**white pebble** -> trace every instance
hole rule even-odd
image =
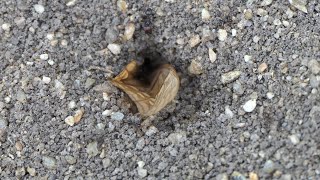
[[[289,138],[294,145],[298,144],[300,141],[297,135],[290,135]]]
[[[253,42],[258,43],[258,42],[260,39],[260,37],[258,36],[254,36],[253,38]]]
[[[4,98],[5,102],[8,103],[11,101],[11,98],[8,96]]]
[[[232,29],[231,32],[233,37],[236,36],[237,32],[236,29]]]
[[[5,24],[1,24],[3,25],[1,26],[4,31],[9,31],[11,26],[11,25],[7,23],[3,23]]]
[[[268,99],[272,99],[274,96],[275,95],[271,92],[269,92],[268,91],[267,96]]]
[[[209,11],[204,8],[204,10],[203,8],[201,13],[202,17],[202,21],[203,20],[206,21],[204,20],[209,20],[211,16],[210,15]]]
[[[66,6],[71,6],[75,5],[76,1],[77,0],[69,0],[66,4]]]
[[[138,171],[138,175],[142,178],[146,177],[147,175],[147,170],[142,168],[138,168],[137,171]]]
[[[227,37],[227,31],[223,29],[219,29],[218,32],[218,39],[221,41],[225,41]]]
[[[227,105],[225,108],[225,115],[226,115],[230,118],[232,118],[234,114],[233,113],[230,109],[229,105],[228,107]]]
[[[61,41],[61,46],[65,46],[64,47],[68,45],[68,41],[64,39],[62,40]]]
[[[137,163],[139,168],[143,168],[145,164],[143,161],[138,161]]]
[[[135,29],[135,25],[132,23],[128,23],[130,24],[126,25],[124,35],[125,40],[129,40],[132,39]]]
[[[287,21],[283,21],[282,24],[286,27],[290,26],[290,23]]]
[[[110,116],[112,114],[112,110],[106,110],[102,112],[102,115],[105,116]]]
[[[209,56],[209,59],[211,63],[214,63],[216,61],[217,57],[216,53],[211,49],[209,48],[208,52]]]
[[[116,44],[109,44],[107,47],[111,52],[112,53],[115,55],[116,55],[120,54],[121,50],[121,49],[120,45]]]
[[[274,25],[278,26],[282,24],[282,23],[279,19],[275,19],[273,22]]]
[[[54,33],[48,33],[46,36],[47,39],[49,40],[53,40],[54,36]]]
[[[251,61],[252,57],[253,56],[248,55],[245,55],[244,57],[244,61],[247,62],[253,62]]]
[[[157,133],[158,131],[158,129],[154,126],[150,126],[148,130],[147,130],[145,134],[148,136],[151,136]]]
[[[111,119],[114,120],[118,121],[122,121],[124,117],[124,114],[120,112],[114,112],[116,113],[111,113]]]
[[[73,126],[75,122],[74,119],[74,117],[73,116],[69,116],[65,119],[65,123],[71,126]]]
[[[41,60],[47,60],[49,58],[48,54],[41,54],[40,57]]]
[[[75,101],[70,101],[68,105],[69,110],[70,109],[74,109],[76,106],[76,105]]]
[[[34,8],[37,13],[42,14],[44,11],[45,10],[43,5],[37,4],[33,6],[35,7]]]
[[[267,6],[271,4],[273,0],[263,0],[261,4],[261,6]]]
[[[256,99],[252,99],[252,100],[247,101],[243,106],[244,111],[247,112],[252,112],[256,107]]]
[[[49,77],[43,76],[42,80],[45,84],[49,84],[51,82],[51,78]]]
[[[50,59],[49,61],[48,59],[48,64],[52,66],[54,63],[54,61]]]
[[[109,95],[107,94],[109,93],[103,92],[103,98],[105,101],[109,101],[110,99]]]

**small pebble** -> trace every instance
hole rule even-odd
[[[229,105],[228,107],[227,105],[225,108],[225,116],[226,114],[229,118],[233,118],[234,114],[230,109]]]
[[[185,132],[183,131],[179,132],[172,133],[166,138],[173,144],[178,144],[183,142],[187,140],[187,137]]]
[[[69,110],[70,109],[74,109],[76,106],[76,102],[74,101],[70,101],[68,105]]]
[[[53,39],[55,40],[50,41],[50,45],[54,47],[55,46],[58,44],[58,40],[57,39]]]
[[[259,178],[257,174],[253,172],[250,172],[249,175],[249,180],[259,180]]]
[[[218,39],[221,41],[225,41],[227,38],[227,31],[223,29],[219,29],[218,32]]]
[[[287,21],[283,21],[282,23],[285,27],[289,27],[290,25],[291,24]]]
[[[118,38],[119,33],[117,29],[112,27],[109,27],[106,32],[105,34],[105,38],[108,43],[112,43],[116,41]]]
[[[18,90],[17,93],[16,97],[19,102],[24,103],[27,101],[27,97],[24,91],[22,90]]]
[[[258,70],[259,73],[263,73],[268,67],[269,66],[265,63],[263,63],[259,65]]]
[[[272,99],[274,96],[275,95],[271,92],[269,92],[266,94],[268,99]]]
[[[289,138],[291,142],[295,145],[297,145],[300,141],[297,135],[293,134],[294,135],[290,135]]]
[[[102,116],[111,116],[112,112],[112,110],[106,110],[102,112]]]
[[[208,51],[209,57],[210,62],[213,63],[216,61],[217,57],[216,53],[211,49],[209,47]]]
[[[124,34],[124,38],[125,40],[129,40],[132,39],[135,29],[135,25],[132,23],[130,23],[126,25]]]
[[[74,118],[74,122],[75,124],[79,123],[84,113],[84,108],[82,108],[78,109],[76,112],[75,110],[75,115],[73,116]]]
[[[34,8],[37,13],[42,14],[45,10],[44,6],[39,4],[35,4],[37,5],[34,5]]]
[[[5,24],[1,24],[3,25],[1,26],[4,31],[10,31],[10,29],[11,25],[7,23],[3,23]]]
[[[190,65],[189,64],[188,70],[190,74],[198,75],[202,74],[204,70],[203,69],[202,64],[194,59],[194,61],[193,59]]]
[[[16,17],[14,20],[15,24],[18,26],[22,25],[25,21],[26,19],[23,17]]]
[[[85,89],[88,89],[92,87],[96,81],[96,80],[91,78],[87,78],[85,84]]]
[[[240,77],[241,73],[241,71],[235,70],[236,71],[231,71],[227,73],[222,74],[221,77],[221,81],[223,84],[227,84],[232,82]]]
[[[56,167],[56,160],[53,158],[48,156],[44,156],[42,159],[42,163],[46,168],[51,169],[55,169]]]
[[[53,64],[54,66],[54,61],[50,59],[49,61],[48,59],[48,64],[52,66]]]
[[[102,160],[102,164],[104,168],[108,168],[110,166],[111,162],[112,161],[108,158],[106,158]]]
[[[101,123],[98,123],[97,125],[97,129],[99,129],[103,130],[105,128],[105,124]]]
[[[244,61],[247,62],[252,62],[251,59],[252,61],[252,56],[248,55],[245,55],[244,57]]]
[[[97,143],[96,141],[92,142],[91,142],[87,145],[86,149],[87,155],[88,153],[89,158],[94,157],[99,154]]]
[[[253,42],[258,43],[260,39],[260,37],[258,36],[254,36],[253,38]]]
[[[193,36],[189,41],[189,44],[191,48],[195,47],[196,46],[201,42],[200,37],[199,35],[197,35]]]
[[[282,25],[282,23],[279,19],[275,19],[273,22],[273,24],[277,26]]]
[[[216,176],[216,180],[228,180],[229,179],[227,174],[225,173],[221,173],[223,174],[219,174]]]
[[[65,157],[66,161],[70,164],[72,165],[76,163],[77,161],[77,159],[72,156],[68,155],[66,156]]]
[[[65,120],[64,119],[65,123],[71,126],[73,126],[75,124],[74,117],[73,116],[68,116]]]
[[[51,78],[49,77],[43,76],[42,81],[44,82],[42,83],[49,84],[51,82]]]
[[[75,5],[76,1],[77,0],[68,0],[66,4],[66,6],[71,6]]]
[[[112,53],[115,55],[116,55],[120,54],[121,50],[121,49],[120,45],[116,44],[109,44],[107,47],[111,52]]]
[[[48,33],[46,36],[47,39],[49,40],[53,40],[54,38],[54,33]]]
[[[317,74],[320,72],[320,65],[318,61],[313,59],[312,61],[311,59],[308,63],[308,68],[310,69],[312,73],[316,75]]]
[[[267,11],[261,8],[258,8],[256,12],[258,16],[261,16],[262,17],[267,15],[269,13]]]
[[[35,176],[36,174],[36,170],[33,168],[28,167],[27,170],[27,171],[31,176]]]
[[[120,112],[116,112],[111,114],[111,119],[114,120],[118,121],[122,121],[124,117],[124,114]]]
[[[64,39],[62,39],[60,44],[62,45],[60,46],[66,47],[68,45],[68,41]]]
[[[308,13],[307,8],[306,6],[307,2],[306,0],[289,0],[289,3],[296,8],[301,11],[305,13]]]
[[[267,6],[271,4],[273,0],[263,0],[261,4],[259,5],[263,6]]]
[[[207,21],[205,20],[209,20],[211,16],[210,15],[209,11],[208,10],[204,8],[204,10],[203,8],[201,12],[202,18],[202,20]]]
[[[241,95],[244,93],[244,89],[240,81],[235,81],[237,82],[233,83],[233,90],[236,94]]]
[[[145,164],[143,161],[138,161],[137,163],[139,168],[143,168]]]
[[[281,176],[281,180],[291,180],[292,179],[292,175],[288,174],[284,174]]]
[[[148,136],[151,136],[157,133],[158,131],[158,129],[154,126],[150,126],[146,132],[145,134]]]
[[[231,175],[231,178],[235,180],[246,180],[246,177],[239,172],[238,171],[234,171]]]
[[[247,101],[243,106],[244,111],[247,112],[252,112],[256,107],[256,99],[252,99],[252,100]]]
[[[147,176],[147,170],[142,168],[137,168],[138,173],[139,177],[143,178]]]
[[[251,20],[253,18],[253,14],[251,9],[248,9],[244,10],[244,16],[246,20]]]
[[[48,54],[42,54],[39,56],[41,60],[47,60],[49,58]]]
[[[270,174],[274,172],[275,170],[275,165],[273,161],[271,160],[267,160],[264,165],[263,170],[264,172]]]
[[[128,10],[127,9],[128,6],[125,0],[118,0],[117,2],[117,6],[120,11],[124,13]]]
[[[237,32],[236,29],[232,29],[231,32],[233,37],[236,36]]]

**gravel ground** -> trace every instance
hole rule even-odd
[[[320,73],[320,4],[318,0],[308,0],[304,6],[291,1],[254,0],[210,1],[181,1],[171,0],[129,1],[101,0],[37,1],[27,0],[23,1],[3,0],[0,4],[0,53],[0,142],[0,179],[99,179],[252,179],[320,179],[320,105],[319,101]],[[139,59],[140,51],[158,52],[177,69],[181,80],[181,87],[175,100],[155,116],[144,121],[130,110],[132,105],[124,93],[110,84],[107,79],[116,75],[132,58]],[[111,69],[114,73],[88,70],[92,66]]]

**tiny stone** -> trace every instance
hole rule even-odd
[[[232,29],[231,32],[233,37],[236,36],[237,32],[236,29]]]
[[[127,5],[126,1],[122,0],[118,0],[117,2],[117,6],[120,11],[124,13],[127,11]]]
[[[259,180],[259,178],[257,174],[253,172],[250,172],[249,175],[249,180]]]
[[[229,106],[226,106],[225,109],[225,114],[230,118],[232,118],[234,115],[232,111],[231,111]]]
[[[290,135],[289,138],[294,145],[297,145],[300,141],[297,135]]]
[[[141,150],[141,148],[142,150],[145,145],[145,141],[144,138],[140,138],[137,142],[136,144],[136,148]]]
[[[208,10],[204,8],[204,10],[203,8],[201,13],[202,17],[202,20],[207,21],[205,20],[209,20],[211,16],[210,15],[209,11]]]
[[[182,38],[178,38],[176,41],[176,42],[178,45],[182,45],[185,44],[184,39]]]
[[[244,93],[244,89],[242,85],[239,81],[235,81],[237,82],[233,83],[233,90],[236,94],[241,95]]]
[[[24,23],[26,19],[23,17],[16,17],[14,20],[15,24],[18,26]]]
[[[105,128],[105,124],[101,123],[98,123],[97,126],[97,128],[103,130]]]
[[[106,110],[102,112],[102,116],[111,116],[112,112],[112,110]]]
[[[265,63],[261,63],[263,64],[260,64],[258,68],[258,72],[261,73],[265,71],[268,67],[269,66]]]
[[[279,19],[275,19],[273,22],[274,25],[278,26],[282,24],[282,23]]]
[[[73,116],[69,116],[64,120],[65,122],[66,123],[71,126],[73,126],[75,124],[74,117]]]
[[[97,142],[95,141],[90,143],[89,143],[86,148],[86,151],[89,157],[89,158],[94,157],[99,154],[98,148],[97,146]]]
[[[143,178],[147,176],[147,170],[142,168],[139,168],[137,169],[139,177]]]
[[[314,60],[310,60],[308,63],[308,67],[311,71],[313,74],[318,74],[320,71],[320,65],[318,61],[313,59]]]
[[[197,45],[201,42],[200,37],[199,35],[197,35],[193,36],[189,41],[189,44],[191,48],[195,47]]]
[[[301,11],[305,13],[308,13],[306,6],[307,2],[306,0],[289,0],[289,3],[296,8]]]
[[[190,74],[199,75],[203,73],[203,68],[201,63],[196,61],[195,59],[193,60],[192,61],[190,65],[189,64],[188,70]]]
[[[225,173],[221,174],[220,174],[216,176],[216,180],[228,180],[228,175]]]
[[[71,165],[76,163],[77,161],[77,159],[72,156],[68,155],[66,156],[65,157],[66,161],[70,164],[71,164]]]
[[[116,112],[111,114],[111,119],[114,120],[118,121],[122,121],[124,117],[124,114],[120,112]]]
[[[66,4],[66,6],[71,6],[75,5],[76,1],[77,0],[68,0]]]
[[[211,49],[209,47],[208,51],[209,57],[210,62],[213,63],[216,61],[217,57],[216,53]]]
[[[227,37],[227,31],[223,29],[219,29],[218,32],[218,39],[221,41],[225,41]]]
[[[244,10],[244,16],[246,20],[251,20],[253,17],[252,10],[251,9],[248,9]]]
[[[143,168],[145,164],[143,161],[138,161],[137,163],[139,168]]]
[[[154,126],[150,126],[146,132],[145,134],[148,136],[151,136],[157,133],[158,131],[158,129]]]
[[[48,59],[48,64],[52,66],[53,64],[54,66],[54,61],[50,59],[49,61]]]
[[[62,45],[60,46],[66,47],[68,45],[68,41],[64,39],[62,39],[60,44]]]
[[[258,42],[260,39],[260,37],[258,36],[254,36],[253,38],[253,42],[258,43]]]
[[[28,167],[27,170],[27,171],[31,176],[35,176],[36,174],[36,170],[33,168]]]
[[[17,168],[16,172],[15,170],[15,175],[19,180],[21,176],[22,178],[24,176],[26,172],[25,173],[25,168],[23,167],[19,168]]]
[[[292,178],[293,177],[289,174],[284,174],[281,176],[281,180],[291,180]]]
[[[109,93],[103,92],[103,98],[105,101],[109,101],[110,99],[109,95],[107,94]]]
[[[18,140],[15,144],[15,146],[17,150],[17,151],[21,151],[23,148],[23,144],[19,141]]]
[[[87,78],[85,84],[85,88],[88,89],[92,87],[96,81],[96,80],[91,78]]]
[[[206,28],[203,28],[202,31],[202,42],[206,42],[210,40],[213,40],[213,33],[210,29]]]
[[[44,11],[45,10],[43,5],[37,4],[33,6],[35,7],[34,8],[37,13],[42,14]]]
[[[74,119],[74,122],[75,124],[80,122],[81,119],[84,113],[84,108],[81,108],[76,111],[74,117],[73,115]]]
[[[171,133],[168,137],[167,137],[169,141],[173,144],[178,144],[185,141],[187,139],[186,134],[186,133],[182,131],[182,132]]]
[[[116,55],[120,54],[121,50],[121,49],[120,45],[116,44],[109,44],[107,47],[111,52],[112,53],[115,55]]]
[[[48,54],[42,54],[39,56],[41,60],[47,60],[49,58]]]
[[[258,8],[256,13],[258,13],[256,14],[262,17],[267,15],[269,13],[267,11],[261,8]]]
[[[227,84],[232,82],[240,77],[241,73],[241,71],[235,70],[236,71],[231,71],[227,73],[222,74],[221,77],[221,81],[223,84]]]
[[[118,33],[119,34],[117,30],[115,28],[109,27],[106,32],[105,37],[105,38],[108,43],[112,43],[116,41],[118,37]]]
[[[267,160],[264,165],[263,170],[264,172],[270,174],[275,171],[275,165],[273,161],[271,160]]]
[[[57,39],[53,39],[55,40],[50,41],[50,45],[54,47],[55,46],[58,44],[58,40]]]
[[[46,168],[51,169],[55,169],[56,167],[56,160],[53,158],[48,156],[44,156],[42,159],[42,163]]]
[[[111,162],[112,161],[108,158],[106,158],[102,160],[102,164],[104,168],[106,168],[110,166]]]
[[[268,91],[267,96],[268,99],[272,99],[274,96],[275,95],[271,92],[269,92]]]
[[[109,131],[113,131],[115,128],[115,127],[112,122],[109,122],[108,125],[108,129]]]
[[[263,0],[263,3],[262,1],[261,6],[267,6],[271,4],[273,0]]]
[[[5,24],[1,24],[3,25],[1,26],[4,31],[9,31],[11,26],[11,25],[7,23],[3,23]]]
[[[69,109],[73,109],[77,106],[76,105],[75,101],[70,101],[69,105],[68,103],[68,107]]]
[[[247,62],[253,62],[251,61],[252,57],[253,56],[248,55],[245,55],[244,57],[244,61]]]
[[[6,103],[9,103],[11,100],[12,99],[8,96],[4,98]]]
[[[246,180],[246,177],[239,172],[235,171],[231,174],[232,179],[241,180]]]
[[[285,27],[291,26],[290,25],[290,23],[288,21],[284,21],[282,22]]]
[[[135,29],[135,25],[132,23],[130,23],[126,25],[124,35],[125,40],[130,40],[133,36]]]
[[[49,77],[43,76],[42,80],[45,84],[49,84],[51,80],[51,78]]]
[[[47,39],[49,40],[53,40],[54,36],[54,33],[48,33],[46,36]]]
[[[19,102],[24,103],[27,101],[27,97],[25,93],[23,92],[25,91],[19,90],[18,89],[16,97]]]
[[[247,112],[251,112],[255,109],[256,105],[256,99],[252,99],[252,100],[247,101],[243,106],[244,111]]]

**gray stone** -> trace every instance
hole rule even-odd
[[[19,90],[18,89],[16,96],[17,100],[22,103],[25,103],[27,101],[27,97],[25,93],[23,92],[25,91]]]
[[[48,156],[43,156],[42,159],[42,163],[46,168],[51,169],[56,169],[57,165],[56,163],[56,159]]]
[[[317,74],[320,72],[320,65],[318,61],[313,59],[312,61],[311,59],[308,63],[308,68],[310,69],[312,73],[316,75]]]
[[[94,142],[90,142],[87,146],[86,149],[87,155],[88,153],[89,158],[94,157],[99,154],[99,151],[97,146],[97,142],[95,140]]]
[[[96,80],[91,78],[87,78],[86,82],[85,83],[85,88],[88,89],[92,87],[96,81]]]
[[[267,160],[264,165],[263,170],[265,173],[270,174],[275,171],[276,167],[275,168],[275,163],[271,160]]]
[[[221,77],[221,81],[223,84],[227,84],[230,83],[239,78],[242,72],[237,70],[233,71],[232,71],[222,74]]]
[[[119,33],[116,29],[116,28],[109,27],[106,32],[105,37],[108,44],[113,43],[117,40]]]
[[[72,157],[74,156],[66,155],[68,156],[65,156],[66,161],[70,164],[71,164],[71,165],[76,163],[77,162],[76,158]]]
[[[124,114],[120,112],[116,112],[111,114],[111,119],[114,120],[118,121],[122,121],[124,117]]]

